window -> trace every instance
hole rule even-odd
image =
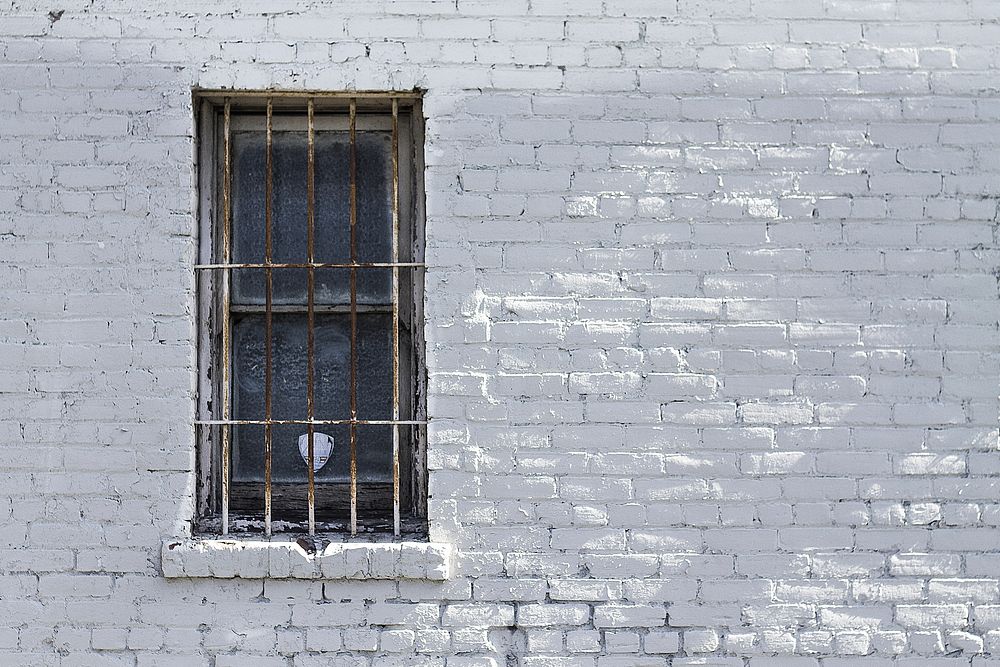
[[[197,273],[201,324],[199,411],[199,529],[207,532],[254,531],[362,532],[423,533],[425,507],[422,303],[422,128],[417,94],[300,94],[219,92],[197,94],[202,228]]]

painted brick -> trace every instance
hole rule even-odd
[[[617,665],[992,665],[1000,646],[997,474],[997,165],[1000,65],[988,47],[1000,37],[992,2],[721,0],[569,0],[349,3],[338,9],[310,0],[290,8],[224,3],[197,11],[116,0],[81,9],[8,2],[1,10],[0,200],[0,525],[0,612],[19,626],[0,630],[0,664],[217,665],[421,664],[613,667]],[[192,398],[196,380],[194,123],[190,91],[221,86],[248,89],[425,90],[426,143],[429,543],[334,542],[312,555],[285,539],[212,541],[189,535],[196,499]]]

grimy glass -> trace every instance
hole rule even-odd
[[[349,428],[350,466],[350,532],[357,534],[357,426],[362,425],[392,425],[392,490],[393,534],[400,536],[400,425],[424,425],[424,420],[400,420],[400,268],[417,269],[424,267],[423,262],[400,262],[399,161],[399,100],[411,97],[404,93],[377,97],[390,100],[392,115],[392,221],[390,262],[360,262],[358,258],[357,154],[356,137],[357,98],[365,94],[318,93],[309,95],[272,93],[267,95],[264,231],[265,250],[263,263],[232,263],[232,176],[231,97],[241,97],[235,92],[226,97],[223,108],[223,145],[221,263],[197,264],[195,269],[219,271],[219,292],[222,310],[221,419],[198,420],[197,425],[219,426],[221,433],[221,531],[227,535],[230,529],[231,427],[241,425],[262,425],[264,429],[264,533],[272,535],[271,479],[272,427],[278,425],[305,425],[308,430],[308,529],[310,536],[316,533],[314,444],[316,426],[346,424]],[[350,258],[348,263],[315,262],[315,98],[347,97],[349,117],[349,200]],[[305,98],[307,122],[307,256],[302,263],[274,262],[272,256],[273,218],[273,98],[283,96]],[[307,269],[307,393],[306,420],[272,419],[272,358],[273,270]],[[315,269],[349,269],[350,327],[349,418],[316,419],[315,408]],[[372,268],[391,268],[392,342],[392,418],[388,420],[367,420],[358,418],[358,317],[357,276],[359,270]],[[265,278],[264,359],[264,417],[259,419],[232,419],[232,342],[231,273],[233,269],[262,270]]]

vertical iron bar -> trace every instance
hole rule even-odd
[[[231,418],[230,373],[231,324],[230,319],[230,289],[231,269],[224,269],[221,274],[222,326],[222,370],[221,374],[222,418],[227,421]],[[231,105],[230,98],[225,99],[223,132],[224,136],[222,258],[224,264],[231,264]],[[226,535],[229,531],[230,467],[230,425],[226,424],[220,427],[221,435],[221,454],[222,534]]]
[[[307,250],[309,267],[308,272],[308,333],[307,344],[308,348],[307,391],[307,417],[310,422],[314,419],[314,370],[315,366],[314,315],[315,270],[312,265],[315,261],[315,187],[314,102],[311,97],[308,101],[308,117],[307,140],[308,144],[307,187]],[[308,427],[308,527],[310,535],[315,535],[315,510],[314,447],[315,427],[311,422]]]
[[[349,154],[350,258],[352,266],[350,270],[350,413],[350,526],[352,535],[357,533],[357,460],[356,456],[357,432],[357,280],[357,255],[356,225],[357,221],[356,181],[357,175],[356,136],[356,100],[351,98],[349,110]]]
[[[267,103],[266,120],[266,172],[265,195],[265,270],[266,291],[265,312],[265,435],[264,443],[265,457],[265,534],[270,536],[272,531],[271,520],[272,511],[271,502],[272,428],[271,420],[272,414],[272,270],[269,266],[272,262],[272,181],[273,155],[272,123],[273,115],[272,100],[269,96]]]
[[[399,268],[396,264],[399,260],[399,187],[398,142],[398,100],[393,97],[392,104],[392,262],[392,312],[393,316],[392,343],[392,420],[398,422],[400,415],[399,366]],[[394,423],[392,427],[393,431],[392,447],[393,487],[393,528],[395,537],[400,535],[400,502],[399,423]]]

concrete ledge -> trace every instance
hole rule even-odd
[[[416,579],[442,581],[450,578],[452,567],[452,548],[451,544],[414,542],[356,543],[331,543],[322,552],[310,553],[294,542],[278,540],[273,541],[222,539],[175,538],[162,541],[161,560],[163,575],[168,578],[235,578],[260,579],[269,578],[292,579]]]

